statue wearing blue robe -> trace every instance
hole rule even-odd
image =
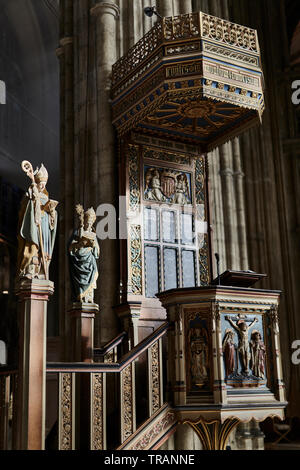
[[[71,284],[72,302],[90,303],[94,303],[94,291],[98,277],[97,259],[99,259],[100,249],[94,232],[90,233],[83,232],[80,228],[79,230],[75,230],[70,240],[68,248],[69,266]]]

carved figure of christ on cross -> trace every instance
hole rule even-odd
[[[254,325],[254,324],[258,322],[258,318],[255,318],[253,322],[248,326],[245,319],[240,318],[235,324],[230,317],[226,316],[225,318],[230,324],[237,332],[239,340],[238,347],[238,351],[240,355],[241,362],[242,368],[242,373],[248,376],[249,374],[250,348],[249,350],[249,331]]]

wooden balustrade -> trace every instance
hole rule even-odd
[[[7,367],[0,367],[0,450],[7,450],[13,448],[13,443],[16,431],[16,400],[17,374],[17,370],[12,370]]]
[[[123,345],[124,340],[127,336],[127,332],[124,332],[119,335],[113,340],[108,342],[108,343],[101,348],[95,348],[94,351],[94,358],[95,362],[117,362],[119,350]]]
[[[126,336],[124,332],[100,350],[95,351],[95,358],[102,357],[103,363],[48,363],[46,369],[47,374],[56,374],[58,378],[58,401],[57,420],[58,440],[57,449],[62,450],[73,450],[81,448],[78,438],[80,418],[79,414],[80,388],[84,382],[89,382],[90,396],[90,425],[89,446],[90,450],[104,450],[110,447],[107,441],[107,410],[112,396],[108,390],[108,378],[116,379],[111,382],[116,386],[115,395],[118,399],[118,422],[115,427],[120,431],[113,448],[128,442],[133,435],[137,436],[138,432],[136,418],[139,401],[136,397],[135,385],[136,377],[136,364],[145,353],[147,360],[146,364],[142,361],[141,366],[147,368],[147,380],[144,385],[145,394],[148,398],[148,420],[157,415],[164,404],[164,392],[162,358],[162,351],[163,339],[168,330],[168,323],[166,323],[138,345],[118,360],[117,350]],[[17,405],[16,394],[18,372],[5,366],[0,368],[0,450],[15,449],[17,427],[16,422],[17,413],[15,409]]]
[[[58,450],[72,450],[76,448],[76,413],[79,394],[76,384],[80,382],[79,378],[80,374],[89,375],[91,395],[90,406],[90,430],[89,449],[94,450],[104,450],[108,448],[106,436],[107,422],[106,412],[108,403],[107,396],[107,379],[112,374],[116,375],[119,388],[117,392],[119,399],[119,426],[120,432],[118,445],[122,444],[136,432],[136,412],[137,406],[135,392],[135,383],[136,377],[135,364],[143,354],[147,352],[147,382],[145,386],[148,397],[148,418],[154,416],[164,404],[163,395],[164,389],[163,382],[162,349],[163,338],[168,330],[168,323],[164,323],[160,328],[121,358],[118,362],[88,363],[69,363],[47,364],[47,374],[58,374],[59,379],[58,422]],[[109,347],[101,351],[106,354],[114,352],[113,358],[115,359],[116,343],[122,342],[121,335],[114,341],[110,342]]]

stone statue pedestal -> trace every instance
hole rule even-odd
[[[19,300],[19,366],[17,412],[17,450],[43,450],[45,441],[45,386],[46,354],[47,324],[47,303],[54,290],[54,286],[53,282],[46,280],[21,278],[16,285],[16,294]]]
[[[97,313],[99,313],[99,305],[92,303],[79,303],[73,303],[69,311],[69,313],[71,320],[72,353],[72,360],[78,362],[93,362],[94,337],[94,320]]]

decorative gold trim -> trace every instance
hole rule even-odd
[[[256,30],[230,22],[208,14],[200,12],[201,21],[201,33],[203,38],[208,38],[219,43],[227,44],[232,47],[242,48],[246,51],[250,51],[255,53],[259,53],[259,48],[257,34]]]
[[[202,443],[205,450],[226,450],[226,445],[228,441],[229,437],[231,433],[240,422],[240,420],[236,418],[229,418],[223,424],[218,420],[205,421],[201,418],[196,422],[188,421],[184,421],[183,424],[187,424],[192,427],[199,437]]]
[[[168,432],[173,431],[177,423],[176,413],[171,408],[164,405],[162,408],[143,425],[141,431],[137,430],[134,436],[126,443],[118,448],[117,450],[146,450],[153,449]]]
[[[74,450],[74,399],[73,395],[74,391],[74,378],[75,374],[67,373],[60,373],[59,376],[59,450]]]
[[[149,402],[150,408],[149,412],[150,416],[151,416],[160,409],[161,405],[162,405],[161,400],[161,390],[160,373],[159,350],[159,342],[157,341],[149,350],[148,356],[149,364]]]
[[[218,46],[226,46],[234,51],[238,49],[237,56],[229,54],[232,60],[240,60],[244,61],[244,56],[251,52],[253,57],[260,54],[257,34],[256,30],[243,26],[200,12],[193,12],[195,13],[164,18],[162,22],[157,22],[154,27],[131,48],[128,53],[118,60],[113,67],[112,78],[114,85],[121,83],[127,76],[135,72],[134,79],[138,78],[136,70],[142,67],[142,63],[148,63],[151,57],[161,46],[166,45],[166,55],[177,55],[195,52],[199,46],[199,39],[207,39]],[[174,45],[168,46],[168,42],[174,42]]]
[[[130,228],[130,292],[134,295],[142,295],[143,291],[142,284],[142,240],[141,225],[132,225]]]
[[[203,50],[213,55],[219,56],[223,56],[227,59],[239,61],[239,62],[253,66],[259,67],[259,56],[255,55],[250,55],[247,53],[240,52],[232,49],[225,46],[213,44],[203,41]]]
[[[132,363],[122,371],[120,379],[121,383],[120,397],[121,399],[121,443],[125,442],[136,430],[135,417],[135,408],[134,385],[134,363]]]
[[[130,200],[129,205],[130,203],[130,211],[135,212],[139,210],[139,206],[141,201],[141,195],[139,182],[140,170],[140,165],[138,151],[138,146],[129,144],[128,149],[128,164],[129,180]]]

